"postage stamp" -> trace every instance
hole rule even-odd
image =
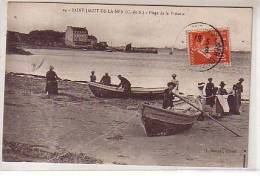
[[[213,30],[206,30],[188,31],[187,33],[188,37],[188,48],[189,60],[191,65],[199,65],[214,64],[218,64],[220,63],[230,65],[231,63],[230,51],[230,47],[229,30],[227,29],[221,29],[217,30],[211,29]]]

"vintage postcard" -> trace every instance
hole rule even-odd
[[[234,168],[248,168],[248,142],[250,93],[252,17],[253,9],[249,7],[213,7],[157,5],[90,4],[47,2],[8,2],[7,8],[6,53],[3,128],[2,161],[7,162],[70,163],[79,164],[101,164],[152,166],[217,167]]]

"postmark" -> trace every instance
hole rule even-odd
[[[197,66],[201,65],[204,66],[208,65],[209,69],[218,64],[225,64],[230,65],[231,63],[230,50],[230,46],[229,31],[226,27],[226,29],[217,29],[213,28],[215,29],[208,29],[202,30],[202,29],[194,31],[187,31],[188,47],[187,46],[188,51],[189,61],[191,66]]]

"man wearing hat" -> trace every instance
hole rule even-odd
[[[208,82],[209,81],[206,85],[206,89],[205,90],[207,99],[206,97],[206,104],[211,106],[212,108],[215,103],[214,88],[215,87],[213,82],[212,84],[212,82],[213,79],[212,78],[208,78]]]
[[[164,109],[171,108],[173,107],[173,103],[174,95],[172,91],[173,91],[173,90],[176,86],[176,84],[172,82],[169,82],[167,85],[168,88],[164,90],[163,97],[163,104],[162,108]]]
[[[95,71],[91,71],[90,80],[90,82],[96,82],[96,80]]]
[[[172,74],[172,78],[171,82],[175,84],[176,85],[175,88],[177,90],[179,90],[179,81],[176,79],[177,75],[176,74]]]
[[[241,78],[237,81],[240,81],[234,85],[233,84],[234,98],[234,112],[232,113],[239,115],[240,113],[241,99],[241,95],[243,91],[243,86],[242,84],[244,80],[245,79]]]

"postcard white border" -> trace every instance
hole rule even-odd
[[[199,6],[244,7],[253,7],[253,21],[252,44],[252,53],[251,76],[250,104],[249,137],[249,152],[248,169],[241,169],[237,170],[236,168],[229,169],[217,168],[202,168],[166,166],[135,166],[129,165],[125,166],[109,165],[103,165],[65,164],[41,163],[27,163],[23,162],[19,163],[13,163],[1,162],[0,170],[122,170],[147,170],[159,171],[162,170],[173,170],[191,175],[191,174],[198,173],[202,176],[205,171],[215,170],[221,174],[230,174],[228,173],[237,174],[243,170],[245,171],[241,173],[253,175],[257,172],[252,172],[252,170],[260,169],[260,158],[259,154],[260,144],[260,102],[260,82],[257,82],[257,76],[259,79],[260,73],[260,2],[256,0],[249,1],[237,0],[194,0],[138,0],[73,0],[16,0],[16,2],[55,2],[78,3],[93,3],[116,4],[132,4],[141,5],[145,4],[150,5],[165,5],[188,6]],[[0,122],[1,126],[0,135],[0,150],[2,151],[2,144],[3,115],[4,93],[5,58],[6,24],[7,15],[6,14],[7,4],[8,0],[1,0],[0,5],[1,9],[0,30],[1,30],[0,37],[1,38],[0,45],[1,56],[0,65],[1,76],[0,79],[1,82],[0,87],[0,113],[2,118]],[[177,171],[180,169],[192,169],[191,173],[188,171]],[[0,157],[2,158],[2,152],[0,153]],[[166,173],[161,173],[160,175],[165,174]],[[203,170],[203,172],[199,172],[199,171]],[[143,173],[142,175],[148,175]]]

